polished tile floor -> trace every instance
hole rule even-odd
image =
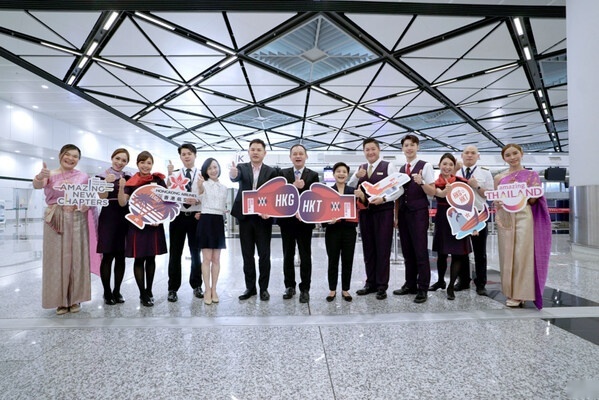
[[[152,309],[140,306],[130,263],[123,284],[124,305],[104,306],[100,278],[92,276],[92,300],[77,314],[56,315],[54,310],[41,309],[41,223],[34,223],[0,233],[0,339],[0,399],[435,399],[439,398],[536,399],[599,398],[599,257],[571,254],[567,235],[555,235],[546,294],[548,306],[540,312],[533,308],[507,309],[499,292],[495,236],[489,237],[490,297],[477,296],[473,290],[457,292],[455,301],[447,301],[445,291],[430,293],[426,304],[414,304],[411,296],[391,296],[381,302],[371,295],[344,302],[339,295],[333,303],[327,303],[326,256],[323,237],[313,239],[313,276],[310,304],[300,304],[297,299],[283,300],[281,240],[273,238],[271,300],[265,303],[255,297],[243,302],[236,298],[244,289],[239,240],[229,238],[223,257],[219,289],[220,303],[207,306],[193,296],[190,287],[182,286],[177,304],[166,302],[166,256],[159,257],[154,289],[156,304]],[[364,271],[358,242],[352,282],[352,293],[363,285]],[[403,284],[403,263],[400,255],[393,257],[390,290]]]

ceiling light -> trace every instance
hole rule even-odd
[[[542,104],[542,108],[545,109],[547,108],[546,104],[544,101]]]
[[[407,91],[401,92],[396,95],[397,97],[409,94],[418,92],[421,90],[419,89],[412,89]]]
[[[338,112],[348,110],[353,108],[353,106],[347,106],[349,107],[345,107],[337,110]]]
[[[547,118],[546,121],[547,123],[551,123],[551,119],[549,118]]]
[[[67,83],[69,85],[71,85],[74,81],[76,77],[75,75],[71,75],[68,80]]]
[[[86,53],[86,55],[91,56],[97,47],[99,43],[97,41],[93,41],[89,48],[88,49]]]
[[[95,61],[99,62],[113,66],[123,69],[127,69],[127,67],[121,64],[106,60],[106,59],[96,57],[91,58]]]
[[[532,57],[531,56],[530,50],[528,46],[526,46],[523,48],[526,60],[531,60]]]
[[[359,105],[358,104],[357,108],[363,111],[368,112],[369,112],[369,110]]]
[[[242,99],[236,98],[235,100],[242,103],[249,105],[253,105],[253,103],[247,101]]]
[[[40,108],[36,105],[33,105],[32,108],[36,109]]]
[[[140,114],[136,114],[136,115],[132,117],[132,119],[137,120],[140,116]]]
[[[199,87],[195,89],[209,94],[213,94],[215,93],[211,90],[203,88],[202,88]]]
[[[363,106],[368,105],[374,103],[378,101],[378,99],[375,99],[368,101],[361,104]]]
[[[329,93],[325,90],[319,87],[315,86],[311,86],[311,89],[313,89],[321,93],[326,95],[327,94]]]
[[[175,27],[172,26],[159,20],[147,15],[143,14],[139,12],[135,12],[135,15],[155,24],[163,27],[170,30],[175,30]]]
[[[377,114],[379,118],[383,119],[383,120],[387,121],[390,119],[380,114]]]
[[[430,86],[432,87],[436,87],[452,83],[457,81],[457,79],[452,79],[434,84]]]
[[[15,150],[15,153],[20,153],[20,150]]]
[[[181,83],[177,81],[166,77],[160,76],[159,79],[164,81],[178,85]]]
[[[344,103],[348,104],[352,106],[355,106],[355,103],[354,103],[349,100],[345,99],[341,99],[341,101],[346,102]]]
[[[146,112],[147,113],[155,109],[156,107],[153,105],[150,106],[145,110]]]
[[[41,41],[40,44],[45,46],[69,53],[71,54],[78,55],[78,56],[82,54],[81,53],[77,51],[72,50],[61,46],[56,45]]]
[[[175,91],[175,94],[180,94],[189,89],[187,88],[189,87],[184,86]]]
[[[543,98],[543,91],[540,89],[539,88],[537,92],[539,97],[539,98]]]
[[[159,106],[166,102],[166,99],[163,99],[159,100],[157,103],[156,101],[156,106]]]
[[[543,110],[545,115],[548,115],[549,114],[547,109],[545,109]]]
[[[118,13],[113,11],[110,16],[109,18],[103,27],[103,30],[109,30],[112,26],[114,22],[115,22],[118,15]]]
[[[496,72],[501,70],[510,68],[518,66],[518,63],[513,63],[511,64],[510,64],[502,66],[485,71],[483,72],[486,74]]]
[[[462,104],[457,105],[460,107],[464,107],[474,105],[480,103],[480,101],[474,101],[466,103]]]
[[[231,55],[233,55],[236,53],[229,49],[216,43],[209,41],[207,41],[206,44],[207,45],[227,53]]]
[[[188,83],[189,86],[192,86],[198,83],[204,79],[205,79],[202,75],[199,76]]]
[[[514,22],[516,30],[519,36],[523,36],[524,34],[522,26],[520,19],[521,18],[514,18]]]
[[[514,93],[507,95],[508,99],[510,97],[518,96],[530,93],[531,93],[535,90],[526,90],[528,91],[523,91]]]
[[[77,66],[77,68],[82,69],[85,64],[86,64],[89,59],[89,58],[85,56],[83,57],[82,58]]]
[[[49,87],[46,85],[42,85],[40,86],[44,89],[48,89]]]
[[[225,60],[219,64],[219,67],[223,68],[228,65],[232,63],[237,60],[237,56],[233,56]]]

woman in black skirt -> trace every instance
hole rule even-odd
[[[100,269],[100,275],[104,290],[104,300],[106,305],[113,305],[117,303],[125,303],[120,291],[125,271],[125,243],[128,226],[125,216],[128,211],[128,207],[121,207],[118,202],[119,183],[121,178],[128,180],[131,175],[123,171],[130,159],[129,152],[123,148],[118,148],[111,154],[111,166],[104,173],[96,176],[114,185],[113,191],[100,193],[99,197],[109,199],[109,205],[101,209],[98,222],[98,234],[97,253],[103,254]],[[114,290],[111,289],[111,276],[113,259],[114,261]]]
[[[140,292],[140,302],[147,307],[152,307],[154,303],[152,288],[156,268],[155,255],[166,254],[167,248],[163,224],[150,224],[141,229],[132,223],[129,223],[127,235],[125,256],[134,258],[134,276]],[[137,166],[139,171],[125,183],[125,179],[121,177],[118,196],[119,204],[124,207],[135,190],[145,185],[156,184],[165,188],[164,174],[151,172],[154,162],[153,156],[147,151],[142,151],[137,158]]]
[[[202,275],[205,285],[204,304],[219,303],[216,287],[220,269],[220,257],[221,249],[226,249],[224,230],[224,216],[226,209],[227,188],[218,180],[221,171],[219,163],[213,158],[208,158],[201,167],[201,175],[198,181],[198,190],[200,195],[201,211],[195,216],[200,219],[197,228],[197,236],[202,254]]]
[[[440,173],[439,178],[435,181],[436,193],[435,197],[437,204],[437,211],[435,217],[435,227],[432,250],[437,252],[437,258],[438,281],[429,288],[429,291],[435,291],[446,287],[444,279],[445,273],[447,269],[447,258],[451,253],[450,281],[447,287],[447,300],[455,300],[454,288],[454,284],[459,274],[460,268],[469,268],[469,259],[468,255],[472,250],[470,238],[469,236],[459,240],[453,235],[446,215],[449,207],[446,197],[450,190],[451,184],[457,181],[467,182],[466,178],[457,177],[453,174],[455,169],[456,161],[455,157],[449,153],[444,153],[439,162]]]

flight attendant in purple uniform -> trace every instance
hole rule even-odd
[[[376,292],[376,298],[380,300],[386,299],[390,272],[390,257],[392,241],[394,202],[402,193],[401,189],[389,196],[376,196],[370,197],[359,187],[355,192],[357,199],[367,207],[359,213],[359,223],[362,240],[365,266],[366,270],[366,282],[364,287],[356,292],[359,295],[365,295]],[[380,156],[380,146],[377,140],[373,138],[368,138],[363,141],[363,149],[367,162],[361,165],[349,181],[348,186],[358,187],[364,182],[376,183],[398,171],[392,163],[383,160]]]
[[[399,295],[416,294],[414,303],[424,303],[427,299],[427,292],[430,281],[430,265],[428,249],[429,203],[428,196],[433,196],[435,192],[433,168],[431,164],[417,158],[417,153],[419,146],[419,140],[417,136],[408,133],[401,141],[402,149],[406,158],[406,164],[400,168],[400,172],[407,174],[413,178],[404,185],[404,192],[398,201],[398,227],[405,268],[405,284],[399,289],[395,290],[392,294]]]

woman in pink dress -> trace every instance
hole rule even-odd
[[[42,276],[42,308],[56,308],[56,314],[61,315],[69,312],[74,313],[81,311],[80,303],[91,300],[90,253],[88,222],[89,207],[85,206],[63,205],[58,204],[60,199],[64,198],[64,192],[55,188],[63,184],[84,184],[88,182],[88,175],[75,169],[81,157],[81,150],[73,144],[67,144],[62,147],[59,154],[59,167],[50,171],[44,162],[43,167],[33,180],[33,188],[38,189],[44,189],[45,199],[48,206],[44,213]]]
[[[500,263],[500,271],[502,290],[507,299],[506,304],[509,308],[523,306],[524,301],[534,301],[536,308],[541,309],[543,304],[542,297],[548,270],[551,241],[551,223],[545,197],[537,198],[529,198],[523,210],[514,213],[506,211],[501,201],[494,202],[497,208],[496,221],[498,236],[498,248]],[[542,185],[537,172],[525,169],[522,164],[523,152],[522,148],[516,144],[508,144],[501,150],[502,158],[509,164],[509,169],[495,176],[495,186],[519,182],[526,183],[528,187]]]

